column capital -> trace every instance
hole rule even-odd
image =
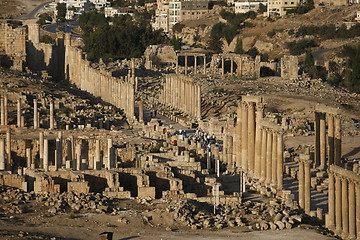
[[[255,104],[252,102],[247,102],[248,108],[252,110],[256,109],[255,108]]]

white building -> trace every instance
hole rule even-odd
[[[136,11],[135,9],[127,8],[117,8],[109,7],[105,7],[104,11],[105,17],[113,17],[117,15],[124,15],[128,14],[129,15],[133,15]]]
[[[166,34],[172,31],[172,27],[176,24],[182,21],[187,20],[192,20],[201,18],[205,14],[209,12],[209,0],[188,0],[184,1],[178,0],[170,0],[169,2],[163,1],[158,1],[158,6],[155,13],[155,18],[152,23],[152,27],[155,29],[163,29]]]
[[[92,3],[93,3],[96,9],[101,9],[107,7],[111,6],[110,5],[110,2],[106,0],[88,0]]]
[[[296,8],[298,5],[300,1],[301,0],[268,0],[268,8],[267,15],[269,16],[273,14],[277,15],[282,16],[286,15],[287,10]]]
[[[254,11],[255,12],[259,9],[260,5],[261,4],[265,6],[267,5],[267,2],[261,1],[263,2],[257,1],[246,1],[242,2],[236,2],[234,3],[235,7],[235,13],[245,13],[250,11]]]
[[[165,33],[168,33],[170,31],[169,24],[169,4],[167,3],[159,3],[155,12],[155,19],[152,23],[152,27],[156,30],[163,29]]]
[[[356,21],[360,21],[360,11],[357,11],[356,14],[356,18],[355,19]]]

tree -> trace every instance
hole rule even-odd
[[[259,8],[257,12],[257,13],[262,14],[265,12],[267,12],[267,8],[266,5],[265,5],[261,3],[259,4]]]
[[[242,39],[238,38],[236,43],[235,50],[234,52],[238,54],[243,54],[244,52],[242,44]]]
[[[310,50],[307,50],[306,53],[304,65],[305,70],[308,71],[314,66],[314,58]]]
[[[137,3],[138,6],[145,6],[145,0],[138,0]]]
[[[217,53],[221,53],[222,51],[223,44],[221,40],[219,39],[221,38],[210,38],[210,39],[208,43],[208,47],[211,51],[212,50]]]
[[[58,3],[56,7],[57,13],[57,22],[59,22],[60,23],[65,21],[66,11],[67,11],[66,6],[66,4],[64,3]]]
[[[141,57],[143,54],[147,46],[157,44],[168,42],[163,33],[162,30],[152,30],[149,19],[145,16],[151,16],[146,12],[138,14],[133,17],[129,15],[121,15],[112,19],[112,25],[109,25],[103,14],[94,11],[82,15],[79,20],[79,24],[83,31],[84,49],[87,53],[89,60],[95,60],[101,58],[105,59],[109,58],[118,59],[137,57]]]
[[[37,24],[42,25],[46,24],[48,20],[50,23],[52,20],[51,16],[49,14],[45,13],[43,14],[41,14],[37,22]]]
[[[170,45],[172,45],[175,51],[180,50],[181,48],[181,43],[180,39],[175,37],[175,35],[173,35],[170,41]]]
[[[254,48],[249,49],[247,53],[249,55],[253,58],[255,59],[256,56],[259,55],[259,52],[257,48],[256,47],[252,47]]]

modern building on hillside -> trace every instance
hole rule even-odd
[[[235,8],[235,13],[245,13],[250,11],[254,11],[255,12],[259,9],[260,5],[261,4],[265,6],[267,5],[267,2],[265,1],[237,1],[239,2],[234,2]]]
[[[192,20],[202,18],[205,14],[209,13],[209,0],[190,0],[186,1],[176,0],[170,0],[169,2],[162,0],[158,2],[158,7],[156,10],[155,17],[152,23],[152,27],[155,29],[163,29],[166,34],[172,31],[172,28],[175,24],[185,20]]]
[[[299,0],[268,0],[268,6],[267,15],[269,16],[274,14],[279,15],[281,16],[286,15],[286,12],[288,9],[292,9],[298,6],[299,2]]]
[[[127,8],[119,8],[109,7],[105,7],[104,10],[105,17],[113,17],[117,15],[133,15],[136,11],[135,9]]]

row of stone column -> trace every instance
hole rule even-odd
[[[65,165],[65,168],[77,170],[86,170],[88,169],[101,170],[103,165],[107,169],[116,168],[116,152],[113,146],[113,139],[108,139],[106,149],[106,150],[101,158],[101,139],[91,140],[95,148],[88,148],[88,152],[84,153],[85,149],[83,149],[83,140],[80,139],[76,141],[73,137],[64,140],[60,131],[55,141],[55,148],[53,153],[49,143],[50,139],[44,137],[43,131],[39,133],[38,148],[39,162],[35,164],[35,159],[31,154],[31,148],[27,147],[26,151],[27,167],[31,169],[42,168],[46,170],[57,170],[61,168]],[[50,163],[51,156],[54,156],[54,162]],[[62,156],[65,152],[66,157]],[[0,142],[0,151],[1,149],[1,140]]]
[[[1,125],[8,125],[8,101],[6,96],[0,99],[1,107],[0,106],[1,112]],[[22,104],[21,98],[20,97],[17,101],[17,127],[24,127],[25,125],[25,120],[23,115],[21,106]],[[35,129],[39,128],[40,124],[40,114],[38,110],[37,101],[35,98],[33,101],[33,125],[34,129]],[[50,114],[49,127],[50,129],[54,129],[54,103],[50,101]]]
[[[117,78],[111,76],[111,72],[108,72],[104,69],[96,69],[91,66],[89,60],[88,62],[81,49],[71,46],[70,36],[67,34],[65,37],[65,46],[66,44],[65,56],[66,76],[68,80],[82,90],[86,91],[95,96],[100,98],[105,101],[110,103],[119,108],[123,109],[127,116],[131,121],[134,117],[135,109],[135,95],[137,79],[135,76],[135,71],[133,65],[130,73],[127,77]]]
[[[259,139],[257,139],[256,150],[255,166],[254,171],[254,177],[260,179],[260,181],[268,185],[275,187],[280,190],[283,188],[283,151],[284,147],[283,136],[283,132],[272,128],[262,126],[259,130]]]
[[[326,217],[326,227],[334,231],[338,235],[345,239],[360,239],[360,176],[353,172],[334,165],[331,165],[329,172],[329,180],[328,203],[328,213]]]
[[[322,106],[320,107],[318,106],[315,113],[315,166],[321,168],[319,169],[324,169],[332,164],[339,165],[341,164],[341,119],[339,114],[339,110]],[[326,134],[326,122],[327,124],[327,137]]]
[[[184,112],[197,119],[201,118],[201,93],[200,86],[196,85],[192,79],[186,76],[170,74],[166,76],[166,81],[164,86],[163,95],[163,104],[168,105],[172,107],[180,110]]]
[[[11,151],[11,133],[8,131],[5,136],[0,138],[0,170],[8,170],[10,169],[12,164]]]
[[[249,172],[253,173],[255,169],[255,148],[259,146],[256,143],[256,137],[260,140],[260,130],[256,124],[263,118],[264,114],[264,104],[262,103],[263,99],[260,97],[243,96],[237,112],[237,119],[236,126],[234,134],[236,139],[234,141],[235,145],[235,154],[234,154],[236,166],[241,167],[245,172]],[[258,158],[257,163],[259,162],[260,158]]]
[[[188,57],[190,56],[194,57],[194,69],[193,73],[197,74],[195,73],[199,72],[197,70],[197,58],[200,57],[198,56],[203,57],[203,73],[206,74],[206,55],[204,54],[177,54],[176,59],[176,74],[179,74],[179,57],[182,56],[184,57],[185,61],[185,75],[189,74],[188,73]]]

